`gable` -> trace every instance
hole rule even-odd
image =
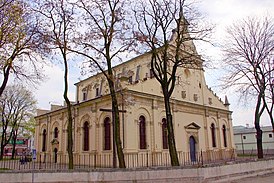
[[[184,127],[186,128],[184,129],[190,129],[199,130],[201,127],[195,123],[193,122],[188,125]]]

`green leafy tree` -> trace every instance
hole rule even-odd
[[[21,135],[27,138],[29,138],[34,137],[35,133],[35,128],[36,124],[35,120],[33,116],[31,116],[28,120],[24,122],[23,126],[23,130],[21,131]]]
[[[34,116],[35,111],[36,107],[36,101],[33,96],[31,92],[24,87],[19,85],[14,85],[10,86],[7,86],[0,98],[0,102],[1,106],[0,107],[2,128],[1,141],[1,150],[0,159],[2,159],[4,154],[4,148],[11,140],[13,143],[12,159],[15,155],[15,149],[17,137],[19,132],[19,128],[23,126],[30,118]]]

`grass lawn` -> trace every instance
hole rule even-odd
[[[11,170],[8,168],[0,168],[0,172],[2,170]]]

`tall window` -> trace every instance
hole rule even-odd
[[[110,123],[110,119],[108,116],[106,119],[105,117],[104,124],[104,150],[110,150],[111,148],[111,132]]]
[[[83,101],[86,101],[87,99],[87,92],[85,91],[83,91]]]
[[[46,138],[47,134],[46,129],[44,129],[42,135],[42,151],[45,152],[46,150]]]
[[[222,130],[223,131],[223,135],[224,147],[227,147],[227,143],[226,132],[226,127],[224,124]]]
[[[212,142],[212,146],[215,147],[216,147],[216,137],[215,126],[212,122],[211,126],[211,130]]]
[[[128,81],[131,85],[133,81],[132,76],[129,76]]]
[[[146,125],[145,118],[144,116],[140,116],[139,121],[139,127],[140,143],[140,149],[146,149]]]
[[[85,122],[83,128],[84,133],[83,140],[83,148],[84,146],[83,150],[85,151],[88,151],[89,149],[89,123],[87,122]]]
[[[140,70],[141,66],[139,65],[137,66],[136,75],[135,82],[139,81],[140,77]]]
[[[96,88],[96,97],[99,97],[99,88]]]
[[[99,95],[100,96],[102,96],[102,92],[104,80],[102,79],[100,84]]]
[[[55,127],[54,132],[54,138],[58,138],[58,135],[59,131],[57,127]]]
[[[166,118],[163,118],[162,121],[162,137],[163,145],[163,149],[168,149],[168,143],[167,128],[167,123]]]

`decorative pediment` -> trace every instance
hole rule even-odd
[[[201,127],[195,123],[193,122],[188,125],[184,127],[186,128],[184,129],[190,129],[199,130]]]
[[[95,89],[99,87],[101,85],[99,83],[95,83],[93,87],[93,89]]]
[[[82,91],[83,92],[91,91],[92,89],[92,84],[89,84],[83,88]]]
[[[119,76],[120,81],[128,81],[129,77],[133,76],[134,74],[134,72],[130,70],[126,71],[127,70],[123,70],[123,71]]]
[[[52,145],[59,144],[59,143],[58,139],[54,138],[51,142]]]

